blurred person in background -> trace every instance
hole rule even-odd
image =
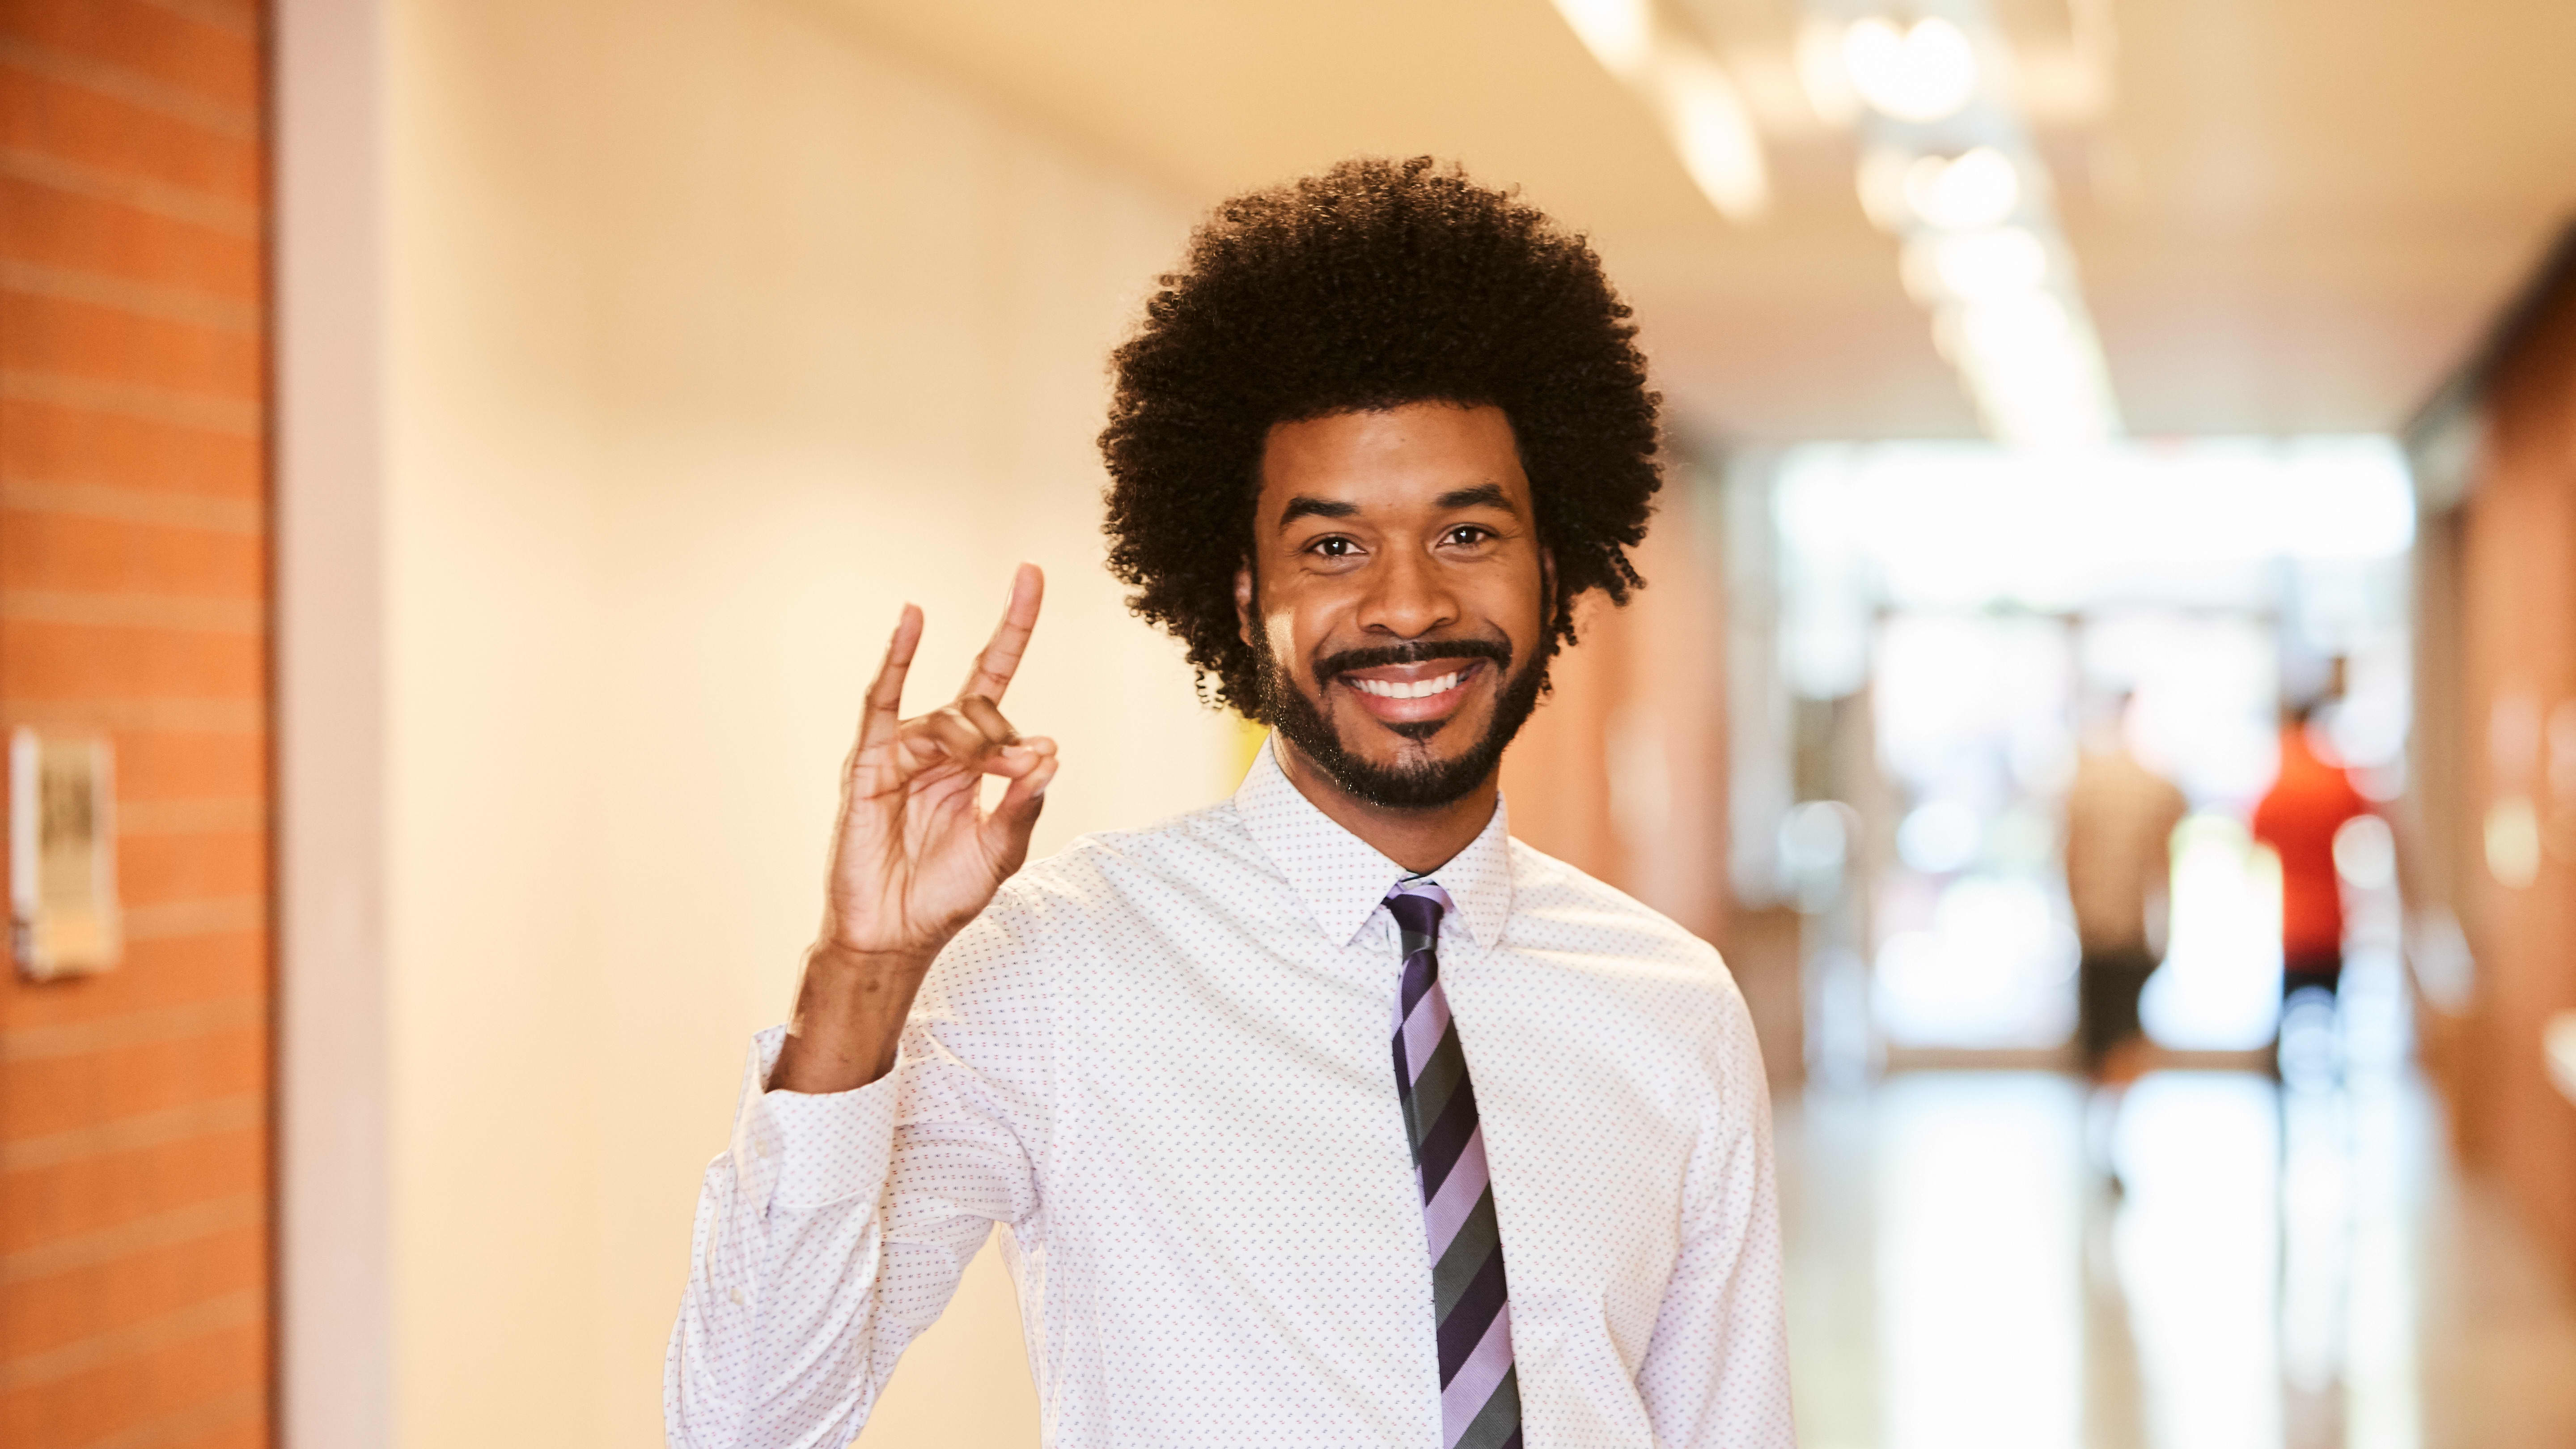
[[[2310,700],[2290,706],[2283,713],[2277,776],[2255,809],[2251,823],[2253,838],[2278,854],[2282,884],[2281,919],[2284,1003],[2306,991],[2334,998],[2342,977],[2345,926],[2342,889],[2335,858],[2335,838],[2346,824],[2374,808],[2340,765],[2321,749],[2312,725],[2325,700]]]
[[[2167,937],[2173,834],[2189,810],[2180,789],[2138,759],[2126,738],[2133,697],[2124,692],[2108,703],[2087,726],[2065,804],[2064,869],[2080,945],[2078,1045],[2081,1066],[2089,1082],[2116,1108],[2117,1096],[2143,1072],[2146,1045],[2139,1017],[2144,986],[2159,964]]]
[[[922,622],[906,608],[870,694],[846,773],[823,922],[790,1021],[755,1040],[731,1145],[703,1178],[687,1292],[666,1361],[668,1435],[686,1449],[846,1444],[996,1223],[1017,1282],[1048,1445],[1519,1447],[1523,1442],[1785,1447],[1792,1439],[1767,1091],[1747,1011],[1714,950],[1629,898],[1508,838],[1497,772],[1588,592],[1624,602],[1660,472],[1658,414],[1631,323],[1587,244],[1512,197],[1425,160],[1357,163],[1220,206],[1118,354],[1107,454],[1110,561],[1139,613],[1180,637],[1209,694],[1275,731],[1233,798],[1160,825],[1088,838],[1022,869],[1057,753],[999,711],[1038,617],[1040,580],[1024,567],[999,628],[952,703],[905,720],[899,702]]]

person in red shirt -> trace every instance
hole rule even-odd
[[[2318,704],[2310,702],[2286,712],[2281,737],[2279,774],[2253,813],[2253,838],[2271,847],[2279,857],[2282,879],[2283,997],[2317,986],[2332,994],[2338,988],[2343,962],[2344,912],[2333,848],[2337,833],[2349,821],[2373,809],[2339,765],[2318,750],[2308,728]]]

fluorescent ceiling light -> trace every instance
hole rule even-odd
[[[1900,31],[1892,21],[1875,17],[1855,22],[1844,33],[1841,50],[1844,66],[1858,95],[1878,111],[1898,120],[1926,124],[1958,113],[1975,95],[1980,75],[1975,54],[1968,37],[1955,23],[1935,15]]]
[[[1727,74],[1713,59],[1669,49],[1657,65],[1654,78],[1665,117],[1683,164],[1708,199],[1731,221],[1746,222],[1758,218],[1768,207],[1771,193],[1759,141],[1738,91]]]
[[[2007,292],[1940,309],[1935,326],[1936,343],[1959,370],[1995,438],[2010,445],[2098,443],[2117,431],[2118,423],[2097,349],[2088,327],[2058,298],[2042,291]]]
[[[2120,430],[2119,410],[2099,340],[2073,273],[2073,258],[2055,218],[2046,167],[2028,142],[2013,86],[1987,83],[1990,63],[1997,78],[2014,74],[2015,49],[1982,4],[1915,3],[1871,15],[1893,0],[1803,0],[1795,61],[1811,106],[1827,124],[1851,124],[1860,146],[1857,193],[1868,220],[1900,242],[1901,276],[1908,294],[1932,312],[1935,347],[1954,368],[1992,436],[2007,443],[2057,446],[2105,441]],[[2097,9],[2101,0],[2067,0]]]
[[[1907,165],[1901,187],[1908,210],[1926,223],[1945,230],[1965,231],[1997,226],[2010,217],[2021,202],[2021,180],[2017,166],[1999,150],[1983,145],[1953,158],[1923,156]]]
[[[1968,233],[1920,235],[1906,242],[1902,255],[1902,275],[1910,293],[1929,306],[1947,301],[1980,302],[2037,292],[2048,279],[2049,263],[2046,245],[2032,231],[2017,226]]]
[[[1599,62],[1616,76],[1633,77],[1643,68],[1653,49],[1653,18],[1650,0],[1554,0],[1557,10]]]
[[[1641,93],[1662,119],[1680,160],[1703,194],[1728,219],[1742,224],[1757,219],[1769,208],[1770,184],[1758,134],[1733,78],[1713,57],[1680,35],[1658,28],[1652,0],[1554,0],[1558,11],[1603,67]]]

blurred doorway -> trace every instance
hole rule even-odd
[[[1776,690],[1794,700],[1855,703],[1870,725],[1867,751],[1791,737],[1795,786],[1780,822],[1780,879],[1801,880],[1799,810],[1830,802],[1852,822],[1837,892],[1804,891],[1812,908],[1846,918],[1809,934],[1854,942],[1845,955],[1811,962],[1811,1042],[1864,1042],[1872,1063],[2055,1061],[2074,1027],[2075,940],[2059,859],[2063,799],[2083,730],[2121,700],[2130,751],[2184,790],[2193,812],[2175,838],[2170,949],[2142,1008],[2151,1039],[2173,1052],[2248,1052],[2270,1041],[2277,1012],[2277,884],[2243,823],[2275,768],[2277,711],[2285,699],[2336,696],[2322,723],[2335,750],[2382,796],[2399,789],[2408,712],[2406,556],[2414,528],[2410,488],[2394,447],[2381,438],[2327,438],[2284,442],[2206,441],[2048,456],[1967,444],[1817,445],[1756,461],[1738,483],[1767,493],[1779,582]],[[1791,718],[1827,721],[1836,712],[1800,707]],[[1834,985],[1858,969],[1866,989]]]

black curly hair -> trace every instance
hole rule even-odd
[[[1547,647],[1574,641],[1574,602],[1595,589],[1619,605],[1643,582],[1627,554],[1642,538],[1661,481],[1659,412],[1629,315],[1588,244],[1509,192],[1476,185],[1453,163],[1349,159],[1320,174],[1225,201],[1192,236],[1181,270],[1160,277],[1139,330],[1114,353],[1115,395],[1101,444],[1110,478],[1106,524],[1111,572],[1134,588],[1129,607],[1181,639],[1206,695],[1255,719],[1266,718],[1254,650],[1242,641],[1232,585],[1250,555],[1259,461],[1273,424],[1426,401],[1499,406],[1510,422],[1534,497],[1539,537],[1554,559],[1557,585]]]

